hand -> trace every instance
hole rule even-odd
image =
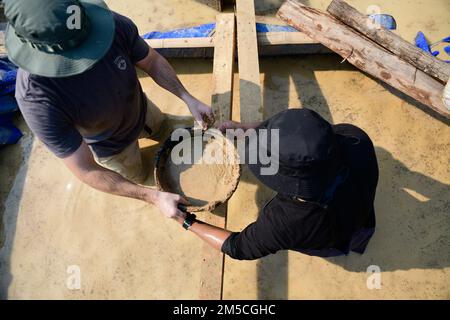
[[[243,125],[239,122],[234,121],[230,120],[227,120],[217,125],[217,129],[221,131],[221,132],[225,132],[228,129],[236,129],[243,128]]]
[[[163,192],[158,192],[153,202],[166,217],[173,219],[181,218],[184,220],[186,214],[178,209],[178,203],[188,205],[189,203],[188,201],[179,195],[171,193]]]
[[[191,102],[188,104],[189,109],[191,112],[194,118],[198,124],[200,126],[204,129],[208,129],[210,127],[214,124],[215,120],[211,107],[210,107],[198,100],[194,98],[193,98]]]

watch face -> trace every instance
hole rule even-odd
[[[183,223],[183,227],[187,230],[190,228],[195,221],[196,219],[196,215],[189,213],[187,213],[186,217]]]

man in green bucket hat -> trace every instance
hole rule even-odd
[[[142,168],[142,161],[137,141],[141,136],[154,137],[158,133],[165,116],[144,94],[138,80],[135,65],[150,75],[157,84],[177,96],[185,102],[195,119],[200,125],[205,126],[203,119],[213,119],[211,108],[193,97],[183,86],[166,60],[142,40],[134,23],[127,18],[109,10],[102,0],[5,0],[5,14],[9,22],[6,33],[6,46],[9,58],[20,67],[17,75],[16,98],[26,122],[37,137],[82,181],[95,188],[112,194],[139,199],[154,204],[170,218],[180,213],[176,206],[185,201],[178,195],[161,192],[139,185],[146,175]]]

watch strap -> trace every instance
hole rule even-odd
[[[183,228],[186,230],[188,230],[196,220],[196,216],[195,214],[187,213],[185,219],[183,223]]]

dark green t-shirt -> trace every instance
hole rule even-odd
[[[27,123],[35,135],[57,156],[61,158],[67,157],[77,150],[83,140],[92,147],[93,151],[100,157],[107,157],[118,153],[138,138],[145,124],[146,108],[146,100],[138,79],[135,67],[135,63],[146,57],[149,51],[149,47],[139,35],[138,30],[134,23],[124,16],[114,13],[116,32],[112,46],[105,56],[89,70],[79,75],[62,78],[48,78],[30,74],[24,70],[19,69],[17,78],[16,95],[20,109]]]

